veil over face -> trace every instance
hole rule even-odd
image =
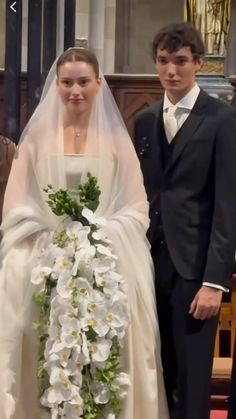
[[[54,227],[57,221],[45,204],[46,198],[43,188],[51,183],[55,189],[66,187],[65,163],[64,154],[64,134],[63,129],[64,107],[58,93],[56,82],[56,59],[47,77],[40,102],[33,115],[23,131],[13,164],[6,191],[3,212],[3,220],[2,229],[5,236],[9,229],[25,220],[27,214],[36,222],[25,232],[26,236],[42,229]],[[148,206],[139,163],[131,140],[112,95],[103,75],[101,75],[101,85],[94,100],[89,120],[85,150],[86,157],[90,159],[93,170],[92,174],[98,178],[98,183],[101,190],[100,204],[98,209],[99,213],[108,216],[112,216],[126,206],[132,207],[146,232],[149,223],[148,216]],[[107,176],[106,165],[113,165],[113,178],[111,183]],[[82,174],[82,181],[86,180],[86,169]]]
[[[100,200],[97,213],[106,219],[106,233],[112,240],[115,250],[119,255],[119,262],[123,268],[127,266],[132,266],[133,276],[140,263],[142,267],[139,271],[140,282],[136,280],[139,292],[145,300],[145,292],[142,283],[144,278],[149,285],[146,289],[153,309],[147,308],[152,314],[152,320],[153,330],[156,330],[156,320],[155,297],[152,270],[153,269],[146,234],[149,225],[148,204],[139,163],[134,147],[112,95],[103,75],[101,75],[101,84],[99,90],[94,100],[89,120],[85,149],[85,156],[92,175],[97,177],[99,187],[101,191]],[[53,230],[58,227],[59,222],[58,217],[53,214],[46,203],[47,197],[43,190],[49,184],[56,189],[67,187],[66,176],[66,168],[64,148],[64,106],[58,95],[56,80],[56,60],[47,77],[40,102],[34,113],[23,131],[7,185],[3,210],[3,222],[1,228],[3,232],[3,238],[1,244],[1,256],[4,257],[11,248],[18,245],[33,234]],[[80,177],[80,183],[87,179],[87,169],[85,165]],[[126,257],[130,253],[128,263]]]

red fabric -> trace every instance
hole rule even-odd
[[[211,411],[210,419],[227,419],[227,412],[222,410],[220,411],[212,410],[214,411]]]

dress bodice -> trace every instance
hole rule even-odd
[[[69,190],[73,191],[77,190],[78,186],[81,182],[81,176],[83,172],[85,163],[86,157],[85,155],[73,154],[69,154],[65,155],[65,165],[66,181],[66,185]]]

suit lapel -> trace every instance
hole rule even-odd
[[[159,135],[163,135],[163,111],[162,113],[163,105],[163,100],[157,105],[159,105],[157,109],[156,110],[155,127],[153,131],[153,136],[152,141],[154,145],[155,143],[154,154],[156,162],[156,163],[160,169],[160,174],[163,175],[164,171],[163,166],[160,141],[158,141]]]
[[[199,95],[193,108],[189,116],[176,135],[175,139],[176,143],[169,163],[166,168],[165,173],[167,173],[172,167],[180,156],[186,146],[201,123],[204,120],[206,113],[207,100],[208,96],[204,91],[200,91]]]

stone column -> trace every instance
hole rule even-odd
[[[89,48],[91,48],[96,55],[98,59],[101,68],[104,73],[104,50],[105,30],[104,32],[105,24],[105,0],[90,0],[90,9],[89,32]]]
[[[27,71],[27,64],[28,44],[28,2],[27,0],[23,0],[22,3],[23,7],[22,12],[22,63],[21,67],[22,71]]]
[[[105,25],[104,48],[104,73],[114,73],[115,59],[115,34],[116,12],[116,0],[105,0]]]
[[[57,3],[57,26],[56,45],[56,54],[57,56],[61,54],[64,50],[64,24],[65,4],[65,0],[58,0]]]
[[[76,46],[81,47],[87,48],[88,46],[89,32],[89,17],[90,1],[88,0],[77,0],[76,3]]]

